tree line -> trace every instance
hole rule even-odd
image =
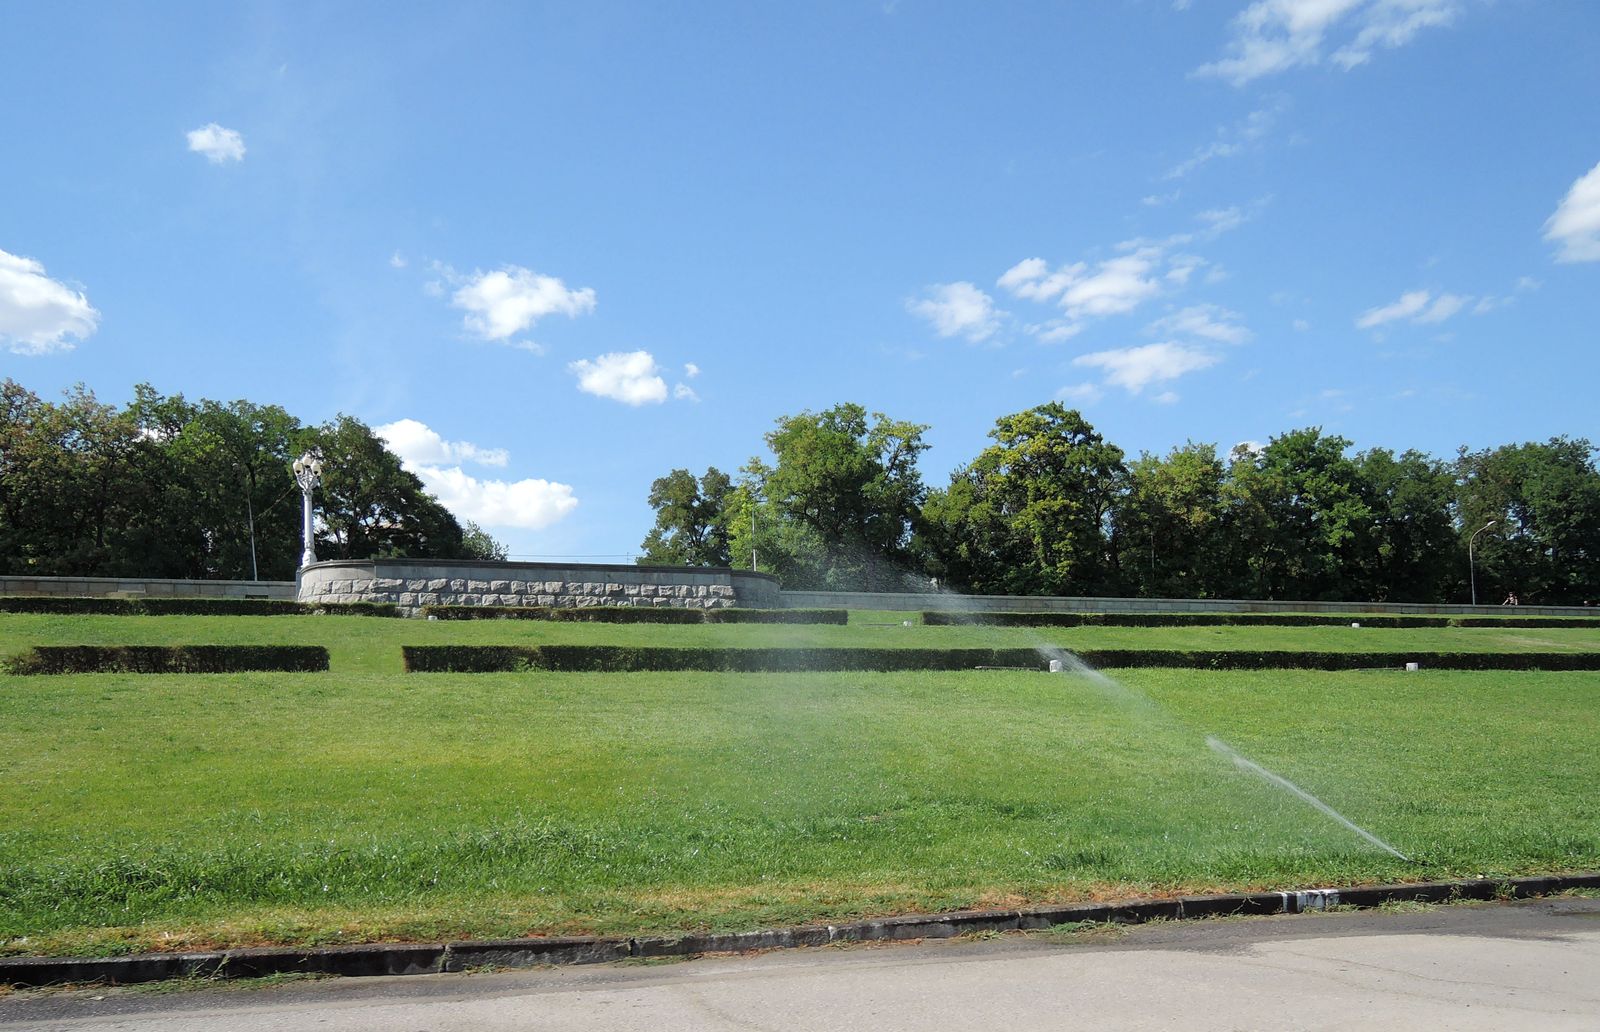
[[[1224,456],[1214,444],[1192,443],[1131,459],[1076,411],[1053,402],[1000,418],[988,435],[993,441],[938,488],[925,486],[917,465],[928,426],[899,421],[852,404],[782,417],[765,437],[770,456],[754,458],[737,472],[673,470],[653,483],[648,498],[657,518],[643,544],[642,562],[751,566],[780,575],[786,587],[843,590],[925,590],[930,584],[975,593],[1206,598],[1463,602],[1470,598],[1469,546],[1480,604],[1516,594],[1523,603],[1584,604],[1600,599],[1600,475],[1590,441],[1560,437],[1435,458],[1417,450],[1352,450],[1352,442],[1314,427],[1287,431],[1259,447],[1237,447]]]
[[[460,524],[364,423],[346,415],[320,425],[306,425],[281,407],[247,402],[188,401],[141,384],[127,407],[104,404],[81,385],[51,403],[9,379],[0,384],[0,573],[20,575],[115,576],[164,578],[293,579],[301,553],[301,495],[291,469],[295,457],[314,448],[324,455],[323,480],[316,492],[317,554],[324,559],[396,556],[451,558],[503,558],[505,549],[473,524]]]

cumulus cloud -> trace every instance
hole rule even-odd
[[[664,402],[668,395],[667,386],[653,357],[648,351],[641,350],[628,353],[608,353],[591,360],[585,359],[569,363],[568,370],[578,377],[580,391],[608,398],[633,406]]]
[[[1544,239],[1560,246],[1557,262],[1575,262],[1600,261],[1600,162],[1594,167],[1575,181],[1557,208],[1544,225]]]
[[[696,402],[701,400],[698,394],[688,384],[681,382],[677,382],[673,389],[673,396],[675,399]]]
[[[1103,369],[1106,384],[1122,387],[1130,393],[1137,394],[1150,384],[1174,380],[1186,374],[1215,365],[1219,360],[1218,356],[1203,349],[1174,342],[1164,342],[1155,344],[1096,352],[1080,356],[1072,361],[1075,366]]]
[[[910,313],[927,321],[940,337],[960,336],[973,343],[985,341],[998,330],[1002,313],[996,310],[991,297],[971,283],[965,281],[931,286],[925,289],[923,298],[907,300],[906,307]]]
[[[1089,382],[1064,386],[1055,392],[1056,400],[1065,401],[1074,404],[1092,404],[1103,398],[1103,391],[1096,385]]]
[[[483,466],[504,467],[509,463],[509,453],[504,449],[485,449],[469,442],[455,442],[447,441],[427,425],[413,419],[404,419],[377,427],[374,432],[385,440],[391,450],[406,463],[431,466],[463,462],[472,462]]]
[[[1321,62],[1327,37],[1340,33],[1345,41],[1332,52],[1331,60],[1346,70],[1368,62],[1376,49],[1402,47],[1425,29],[1449,25],[1461,9],[1459,0],[1255,0],[1233,19],[1225,57],[1197,68],[1195,75],[1221,78],[1237,86],[1266,76]]]
[[[1428,289],[1403,293],[1400,298],[1389,304],[1369,309],[1357,318],[1354,325],[1361,329],[1373,329],[1392,322],[1404,320],[1419,324],[1435,324],[1443,322],[1456,314],[1473,299],[1469,296],[1443,293],[1435,297]]]
[[[691,379],[698,377],[702,370],[694,363],[686,363],[684,367],[685,377]]]
[[[0,250],[0,343],[15,354],[38,355],[69,350],[96,331],[100,315],[83,294],[48,276],[44,266],[36,260]]]
[[[201,154],[212,164],[222,164],[242,161],[247,150],[241,134],[233,129],[225,128],[214,122],[187,132],[188,150]]]
[[[1021,299],[1056,304],[1065,311],[1067,319],[1049,325],[1043,339],[1060,340],[1077,333],[1081,320],[1127,313],[1161,292],[1162,253],[1158,247],[1140,247],[1136,250],[1092,264],[1079,262],[1061,266],[1052,271],[1042,257],[1026,259],[1005,272],[998,281],[999,286]],[[1187,278],[1186,270],[1174,282]],[[1175,269],[1188,268],[1182,262]]]
[[[427,489],[451,512],[484,526],[538,529],[554,524],[569,514],[579,503],[570,485],[539,479],[525,479],[516,481],[484,480],[471,476],[458,467],[446,468],[418,466],[412,468]]]
[[[529,328],[540,319],[553,314],[573,317],[593,311],[597,302],[593,288],[569,289],[561,279],[537,273],[519,266],[509,265],[491,272],[474,272],[456,289],[451,298],[451,306],[465,311],[464,324],[469,331],[486,340],[504,341]],[[446,276],[450,275],[450,270],[439,267]]]
[[[467,461],[493,466],[506,466],[510,455],[503,449],[487,449],[465,442],[450,442],[423,423],[409,418],[374,428],[407,469],[417,475],[427,490],[455,515],[487,527],[541,529],[567,516],[579,503],[570,485],[534,478],[512,481],[479,479],[466,473],[454,462]]]
[[[1147,329],[1151,332],[1162,335],[1198,337],[1223,343],[1240,344],[1247,342],[1252,336],[1251,332],[1237,321],[1241,318],[1238,314],[1210,303],[1187,307],[1152,322]]]

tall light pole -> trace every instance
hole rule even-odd
[[[322,455],[315,449],[310,449],[293,462],[294,476],[302,491],[303,497],[303,537],[304,545],[300,566],[305,567],[318,561],[314,549],[313,507],[312,492],[320,481],[323,468]]]
[[[1481,527],[1469,538],[1469,579],[1471,583],[1471,597],[1472,605],[1477,606],[1475,576],[1475,567],[1473,549],[1476,537],[1483,532],[1496,524],[1498,520],[1491,519]]]

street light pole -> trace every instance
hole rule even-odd
[[[308,451],[294,461],[293,468],[295,478],[303,493],[303,551],[300,564],[302,568],[318,561],[314,549],[313,505],[312,492],[320,481],[323,467],[320,451],[313,449]]]
[[[1499,520],[1489,520],[1469,538],[1469,580],[1471,584],[1471,599],[1472,605],[1476,606],[1477,602],[1475,578],[1475,566],[1473,549],[1476,537],[1484,531],[1495,525]]]

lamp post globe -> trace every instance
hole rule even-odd
[[[313,506],[313,491],[321,479],[323,468],[322,456],[316,449],[310,449],[295,460],[292,465],[295,478],[303,493],[303,550],[300,564],[302,568],[314,564],[317,560],[314,548]]]

